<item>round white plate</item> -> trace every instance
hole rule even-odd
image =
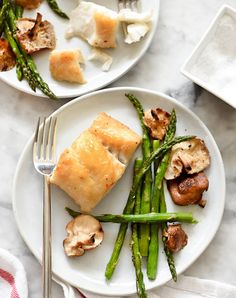
[[[89,127],[99,112],[104,111],[127,125],[141,135],[140,125],[135,110],[124,94],[128,92],[134,93],[141,101],[145,109],[153,107],[160,107],[168,111],[176,108],[177,118],[177,135],[184,135],[189,134],[198,136],[205,141],[211,156],[211,165],[206,171],[209,181],[209,190],[204,195],[208,205],[203,209],[198,206],[180,207],[173,204],[166,189],[166,198],[169,211],[191,211],[199,221],[198,225],[183,224],[189,237],[189,244],[175,256],[177,272],[181,273],[197,259],[211,241],[217,230],[220,223],[224,207],[225,189],[225,181],[224,168],[219,150],[210,132],[197,116],[174,99],[159,93],[141,89],[123,87],[103,90],[75,99],[62,107],[54,113],[58,118],[57,155],[66,147],[85,129]],[[130,234],[127,235],[117,268],[111,281],[107,283],[104,277],[105,267],[111,254],[119,225],[115,224],[103,224],[105,237],[101,246],[92,251],[86,252],[84,256],[76,258],[68,258],[64,253],[62,243],[66,236],[65,227],[71,217],[63,210],[67,206],[75,209],[79,209],[65,193],[56,187],[52,188],[52,221],[53,271],[60,278],[73,285],[96,293],[114,296],[131,294],[136,292],[135,279],[135,274],[132,262],[129,244],[130,240]],[[34,169],[32,161],[32,137],[24,149],[19,162],[15,175],[13,191],[13,208],[19,230],[26,243],[37,259],[41,259],[42,213],[42,178]],[[131,185],[132,177],[132,161],[123,177],[94,211],[94,213],[121,213],[126,202]],[[167,282],[171,278],[165,256],[161,247],[159,258],[158,275],[156,281],[149,281],[146,276],[145,261],[143,265],[146,288],[151,289]],[[140,155],[139,150],[135,155]]]
[[[25,11],[24,16],[35,18],[37,11],[41,12],[43,19],[46,19],[54,25],[57,41],[56,49],[73,49],[80,48],[86,60],[84,69],[84,73],[87,83],[82,85],[56,81],[50,75],[48,58],[50,54],[49,50],[42,51],[33,55],[39,71],[43,78],[49,85],[52,91],[60,98],[72,98],[101,88],[111,83],[120,77],[125,73],[133,66],[134,66],[147,50],[153,38],[158,21],[159,11],[159,0],[140,0],[141,11],[153,11],[152,25],[151,29],[145,37],[140,42],[129,45],[124,43],[124,36],[120,27],[119,30],[117,40],[117,49],[104,50],[113,57],[113,62],[109,72],[103,72],[101,69],[101,64],[97,62],[87,60],[91,52],[91,47],[84,41],[77,37],[67,40],[64,36],[68,25],[68,21],[56,15],[48,6],[47,1],[43,1],[40,7],[36,10],[30,11]],[[35,93],[32,91],[25,80],[19,82],[16,76],[15,68],[10,71],[4,72],[0,72],[0,78],[8,84],[20,90],[33,95],[40,96],[44,96],[40,90]],[[59,6],[67,13],[68,13],[77,6],[78,0],[69,0],[71,1],[57,0]],[[95,2],[117,11],[117,6],[118,0],[96,0]]]

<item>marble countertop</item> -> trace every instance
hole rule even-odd
[[[215,237],[209,246],[201,256],[185,273],[188,275],[230,283],[236,285],[235,273],[236,269],[235,255],[236,247],[236,238],[231,236],[236,234],[235,220],[236,216],[236,202],[235,198],[236,188],[236,111],[230,106],[193,83],[180,74],[180,68],[206,29],[212,19],[222,4],[226,3],[236,8],[235,0],[228,1],[218,0],[166,0],[161,2],[160,19],[157,31],[151,46],[140,62],[122,78],[115,82],[111,86],[137,86],[160,91],[172,96],[195,112],[211,131],[220,149],[225,166],[227,190],[226,195],[226,205],[221,225]],[[18,159],[26,142],[33,132],[38,115],[48,115],[67,101],[54,102],[46,99],[34,97],[17,91],[0,81],[0,138],[0,162],[1,166],[0,179],[1,183],[0,196],[0,246],[8,250],[21,259],[26,269],[29,285],[29,298],[36,298],[41,297],[41,270],[40,266],[23,241],[17,229],[12,210],[11,196],[13,176]],[[62,298],[63,294],[60,288],[54,284],[53,289],[53,297]]]

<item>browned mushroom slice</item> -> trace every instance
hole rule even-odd
[[[40,4],[42,0],[16,0],[16,4],[17,4],[24,7],[24,8],[29,9],[33,9],[37,8]]]
[[[56,42],[53,26],[50,22],[46,21],[42,21],[42,15],[38,13],[36,20],[31,19],[27,18],[22,18],[17,21],[17,32],[16,34],[21,44],[25,51],[29,54],[39,51],[43,49],[54,49]]]
[[[206,202],[202,199],[202,193],[206,190],[208,189],[209,183],[208,179],[204,172],[199,172],[201,173],[193,174],[194,175],[181,176],[176,179],[167,181],[168,190],[169,190],[171,197],[175,204],[185,206],[185,205],[198,204],[203,207],[204,207]]]
[[[92,216],[88,215],[79,215],[74,219],[69,222],[66,227],[66,230],[68,234],[66,239],[63,242],[64,249],[67,256],[80,256],[84,254],[85,250],[90,250],[96,247],[102,242],[104,234],[102,227],[99,221]]]
[[[166,245],[171,252],[177,252],[187,245],[188,240],[188,236],[187,235],[182,228],[180,224],[176,224],[174,225],[169,225],[166,230],[163,231],[163,236],[167,237]]]
[[[195,138],[188,141],[182,142],[172,147],[169,163],[168,167],[165,174],[165,179],[169,180],[174,179],[179,176],[183,171],[189,174],[197,173],[202,171],[209,166],[210,162],[210,157],[209,152],[203,140]]]
[[[150,129],[151,136],[155,139],[157,139],[162,140],[164,137],[166,133],[170,120],[170,114],[167,112],[159,108],[155,108],[157,109],[152,109],[145,112],[144,118],[144,122],[146,126]]]
[[[0,38],[0,71],[7,71],[11,69],[15,66],[16,61],[15,57],[7,40]]]

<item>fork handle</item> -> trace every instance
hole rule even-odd
[[[49,178],[48,176],[44,176],[44,183],[43,190],[44,188],[43,199],[43,257],[42,261],[43,273],[42,279],[43,283],[43,298],[51,298],[51,280],[52,276],[51,269],[51,187],[50,183]]]

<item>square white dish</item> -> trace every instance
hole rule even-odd
[[[202,87],[226,102],[233,107],[236,108],[236,10],[227,5],[223,5],[211,23],[209,27],[189,57],[181,68],[181,73]]]

